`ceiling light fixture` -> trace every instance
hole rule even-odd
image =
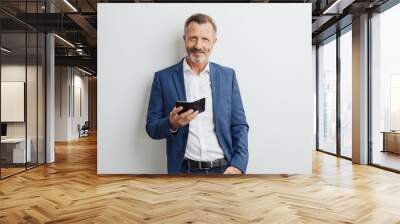
[[[78,67],[78,71],[79,70],[84,73],[90,75],[88,76],[92,76],[92,74],[87,71],[82,69]]]
[[[78,10],[69,2],[67,1],[69,0],[64,0],[65,4],[67,4],[73,11],[78,12]]]
[[[324,14],[331,13],[332,9],[336,9],[334,8],[338,6],[337,5],[340,1],[341,0],[336,0],[335,2],[326,9],[324,11],[322,14]]]
[[[354,2],[354,0],[337,0],[326,9],[324,11],[322,14],[342,14],[344,9]]]
[[[60,36],[56,34],[54,34],[56,37],[68,45],[74,48],[75,48],[75,45],[74,45],[65,39]]]
[[[10,53],[12,51],[4,47],[1,47],[1,51],[3,51],[7,53]]]

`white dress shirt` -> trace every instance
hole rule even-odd
[[[185,158],[187,158],[198,161],[212,161],[217,159],[224,158],[224,154],[219,144],[214,128],[211,84],[209,62],[207,65],[199,75],[196,74],[192,71],[185,58],[183,62],[184,82],[187,101],[190,102],[198,100],[204,97],[206,100],[205,111],[197,115],[197,117],[189,123],[189,132],[185,155]]]

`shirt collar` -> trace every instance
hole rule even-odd
[[[192,73],[193,75],[194,73],[190,67],[186,60],[187,60],[186,56],[183,61],[183,70],[184,72],[189,71],[193,72]],[[206,66],[203,70],[204,71],[201,71],[200,75],[205,72],[210,73],[209,62],[208,62]]]

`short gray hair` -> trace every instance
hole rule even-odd
[[[201,13],[197,13],[192,15],[186,20],[184,28],[186,29],[191,22],[195,22],[199,24],[211,23],[209,24],[211,24],[213,28],[215,33],[217,32],[217,27],[213,19],[209,16],[205,14]]]

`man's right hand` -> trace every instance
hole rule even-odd
[[[181,114],[178,113],[183,110],[183,107],[181,106],[177,108],[175,106],[171,112],[170,111],[169,119],[171,126],[172,129],[175,130],[186,125],[196,118],[198,111],[194,111],[191,109]]]

